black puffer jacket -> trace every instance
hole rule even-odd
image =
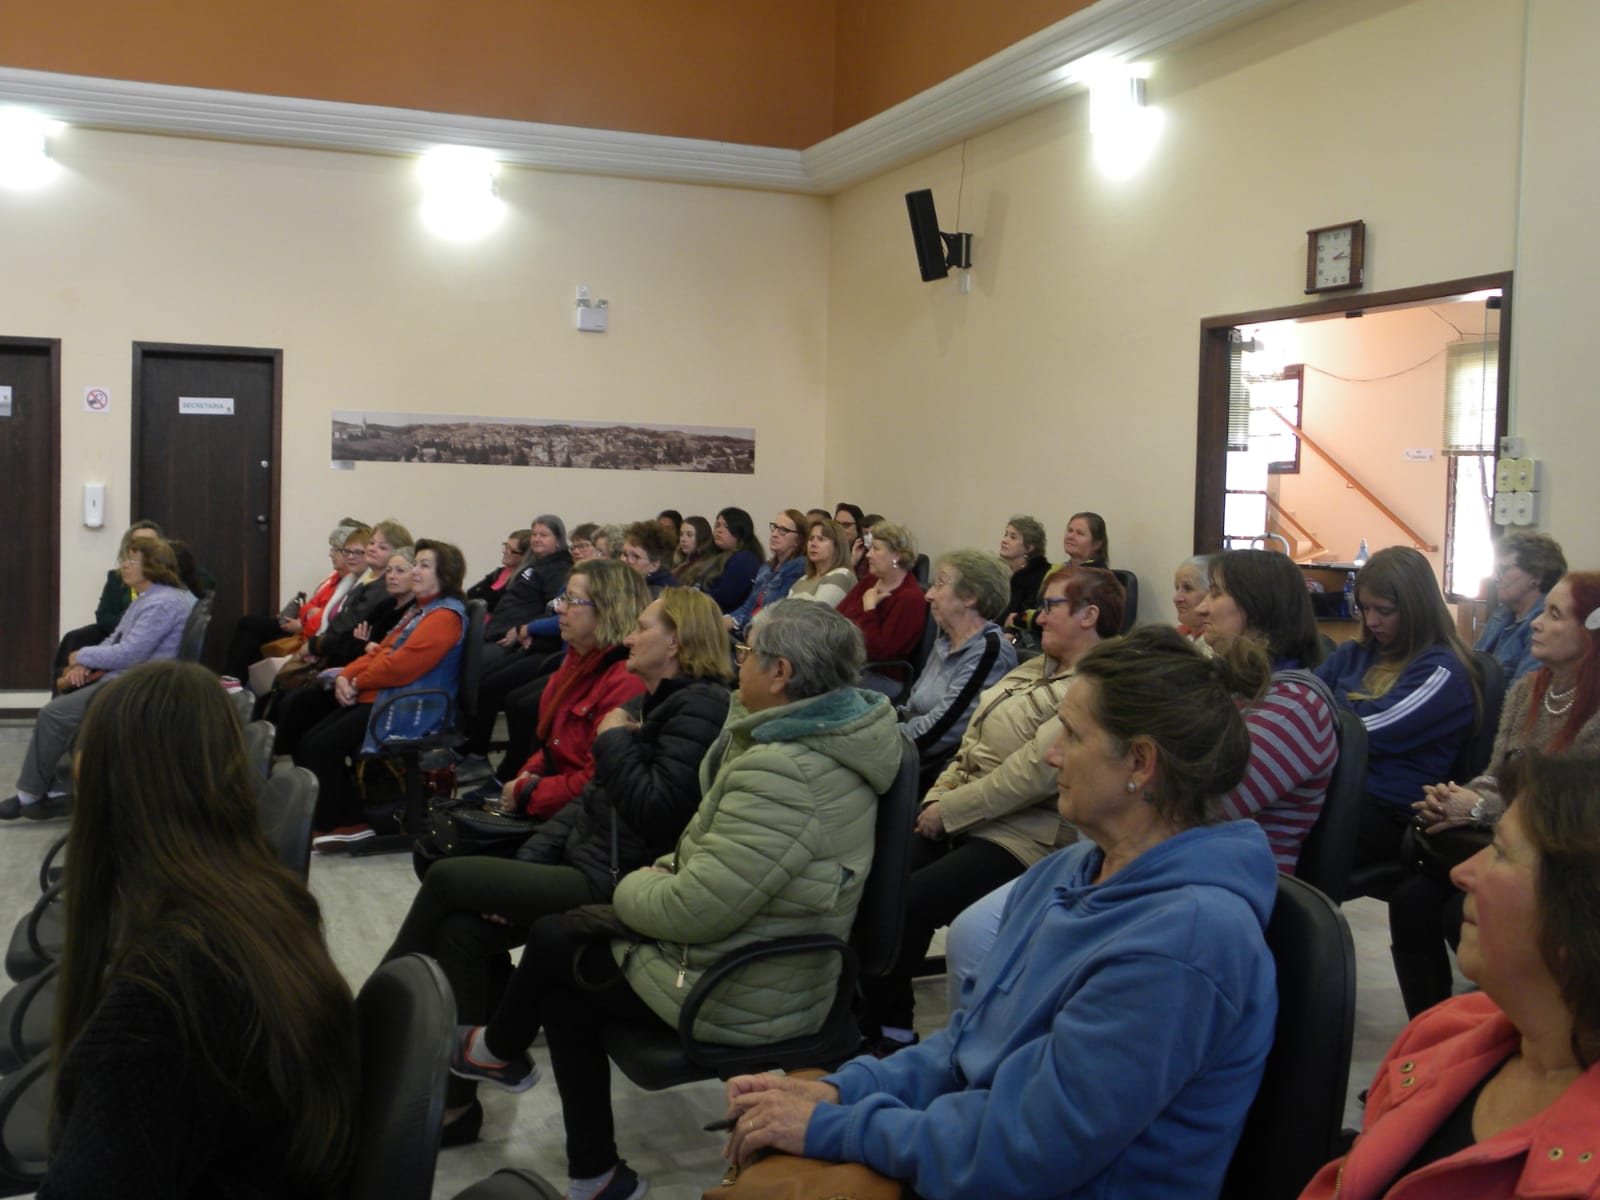
[[[548,604],[562,593],[573,563],[570,552],[564,547],[520,567],[508,582],[487,626],[484,637],[495,642],[514,626],[527,624],[546,616]]]
[[[563,863],[579,869],[588,880],[598,900],[609,899],[617,879],[671,851],[701,801],[698,773],[701,760],[722,729],[730,702],[729,689],[718,681],[679,677],[665,680],[645,697],[639,730],[613,729],[597,737],[592,747],[596,773],[576,802],[563,807],[517,852],[517,859],[538,863]],[[613,820],[617,836],[617,860],[612,864]]]

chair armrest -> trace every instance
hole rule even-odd
[[[50,985],[59,972],[59,962],[52,962],[43,971],[16,985],[16,1001],[12,1008],[11,1019],[5,1036],[17,1060],[27,1061],[25,1027],[27,1017],[40,992]]]
[[[65,847],[68,839],[68,834],[62,834],[48,849],[41,863],[39,875],[39,883],[41,892],[46,891],[54,881],[50,875],[56,858]]]
[[[40,1115],[48,1103],[50,1052],[46,1049],[23,1066],[0,1080],[0,1134],[4,1131],[17,1107],[22,1104],[41,1103]],[[18,1158],[14,1148],[0,1135],[0,1181],[6,1185],[10,1195],[14,1186],[35,1187],[43,1180],[48,1166],[47,1159],[31,1160]]]
[[[761,960],[803,953],[828,952],[838,954],[841,960],[841,974],[833,1006],[820,1032],[826,1032],[833,1022],[840,1004],[849,1005],[856,992],[858,969],[856,954],[849,944],[831,935],[809,934],[756,942],[732,951],[718,959],[698,979],[685,1000],[678,1022],[679,1039],[687,1058],[698,1065],[714,1069],[729,1055],[749,1055],[755,1047],[730,1047],[698,1042],[692,1033],[700,1011],[715,989],[737,969]]]
[[[26,921],[25,932],[29,949],[43,962],[53,962],[56,956],[40,942],[38,935],[38,925],[44,913],[50,905],[58,901],[63,887],[63,881],[58,880],[47,888],[36,901]]]

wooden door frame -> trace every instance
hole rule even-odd
[[[48,355],[50,400],[48,421],[49,429],[49,494],[54,497],[54,519],[48,522],[48,540],[58,602],[51,618],[50,646],[55,647],[60,641],[61,545],[61,416],[61,338],[0,336],[0,350],[42,350]],[[34,707],[22,708],[0,708],[0,718],[32,717],[37,713]]]
[[[1199,386],[1196,455],[1193,554],[1211,553],[1222,547],[1227,463],[1228,374],[1228,331],[1237,326],[1339,314],[1355,318],[1372,311],[1498,288],[1501,293],[1496,408],[1496,439],[1507,432],[1509,421],[1510,352],[1513,271],[1504,271],[1380,293],[1354,295],[1291,306],[1204,318],[1200,324]]]
[[[282,349],[136,341],[132,345],[130,506],[130,514],[141,512],[141,442],[142,369],[145,354],[198,358],[232,357],[268,362],[271,368],[271,441],[269,479],[269,519],[273,536],[269,541],[269,595],[276,598],[279,593],[281,531],[280,527],[281,505],[280,497],[282,446]]]

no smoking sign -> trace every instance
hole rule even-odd
[[[108,411],[110,406],[110,395],[108,389],[87,386],[84,390],[84,410],[88,412],[101,413]]]

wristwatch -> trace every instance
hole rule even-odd
[[[1480,796],[1471,807],[1468,814],[1469,820],[1475,823],[1482,823],[1483,816],[1486,805],[1485,799]]]

